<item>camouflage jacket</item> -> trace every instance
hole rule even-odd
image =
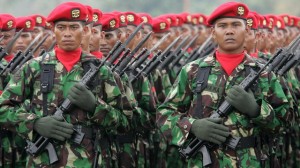
[[[192,62],[183,67],[164,103],[158,109],[157,124],[168,141],[174,145],[181,146],[194,136],[190,134],[191,125],[197,118],[194,109],[197,102],[197,97],[193,92],[196,85],[196,77],[199,67],[203,67],[212,66],[208,80],[208,85],[202,92],[202,99],[203,115],[205,118],[210,116],[214,110],[216,110],[224,100],[227,91],[234,85],[238,85],[246,76],[246,66],[255,69],[260,68],[253,59],[246,55],[243,61],[234,70],[230,76],[225,73],[220,64],[216,59],[214,55],[210,55]],[[263,131],[278,131],[284,121],[287,111],[289,105],[286,97],[275,75],[272,73],[262,72],[256,86],[254,93],[258,103],[261,107],[259,116],[255,118],[250,118],[240,113],[235,109],[226,117],[224,117],[224,124],[230,128],[232,136],[242,137],[255,136],[259,135]],[[245,167],[249,166],[258,167],[259,161],[253,148],[249,148],[233,151],[222,150],[218,148],[211,152],[213,167],[236,167],[240,166]],[[189,167],[201,167],[202,163],[201,154],[199,153],[189,160]]]
[[[10,130],[15,132],[25,139],[35,139],[36,133],[33,129],[33,125],[35,120],[43,116],[42,104],[41,79],[41,62],[44,57],[40,57],[32,59],[19,69],[12,77],[0,98],[0,123]],[[119,111],[122,109],[121,93],[111,72],[107,66],[102,66],[96,76],[95,85],[92,91],[96,97],[97,105],[94,112],[88,113],[80,109],[75,107],[67,113],[63,115],[67,121],[75,125],[80,125],[92,128],[112,129],[121,128],[121,130],[128,130],[128,121],[125,115]],[[48,114],[50,115],[54,113],[58,107],[66,97],[70,88],[81,79],[84,73],[83,64],[95,59],[95,57],[82,54],[79,62],[75,64],[71,71],[67,72],[62,63],[58,61],[53,50],[48,54],[43,62],[46,64],[54,64],[54,87],[47,95],[47,100]],[[93,140],[86,136],[80,145],[76,145],[70,140],[55,146],[59,161],[54,167],[64,166],[77,167],[91,167],[94,156]],[[29,157],[28,167],[48,164],[48,154],[44,150],[38,157]]]

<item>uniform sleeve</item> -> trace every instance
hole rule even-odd
[[[178,145],[179,146],[183,144],[187,138],[192,124],[195,120],[188,115],[187,111],[190,105],[192,98],[192,93],[189,84],[188,76],[187,71],[185,66],[179,74],[171,90],[167,97],[165,102],[158,107],[157,124],[159,128],[168,141],[174,145]]]
[[[286,122],[285,117],[287,115],[289,107],[289,104],[285,94],[279,82],[277,77],[272,73],[270,73],[268,79],[270,80],[265,80],[264,76],[267,76],[267,74],[263,74],[261,78],[260,84],[262,89],[262,94],[263,98],[259,100],[258,104],[259,103],[261,107],[259,116],[255,118],[251,119],[253,120],[255,124],[257,124],[261,126],[261,128],[266,129],[272,131],[278,131],[285,123]]]
[[[4,90],[0,98],[0,122],[7,128],[12,131],[17,132],[21,136],[25,138],[29,138],[28,134],[32,132],[34,121],[38,118],[33,112],[29,110],[28,105],[29,107],[29,100],[32,87],[33,72],[33,68],[29,64],[25,64],[21,69],[11,76],[11,78],[7,86]]]
[[[127,118],[122,111],[122,95],[120,90],[116,82],[113,73],[108,69],[109,68],[104,66],[100,71],[100,76],[102,88],[102,94],[98,94],[97,98],[96,96],[97,102],[95,112],[91,115],[89,116],[92,121],[98,124],[107,129],[112,128],[117,128],[123,132],[124,129],[124,131],[129,129],[129,126]]]

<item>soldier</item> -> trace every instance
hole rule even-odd
[[[0,98],[0,107],[1,105],[0,118],[1,123],[8,129],[15,132],[23,138],[35,142],[41,136],[48,138],[53,139],[52,143],[56,152],[51,155],[58,155],[58,160],[52,164],[49,163],[49,156],[46,150],[42,150],[34,156],[28,156],[26,167],[92,167],[93,162],[96,158],[94,145],[95,129],[116,129],[119,131],[126,131],[128,128],[128,122],[126,117],[120,111],[122,104],[120,91],[113,77],[112,73],[106,65],[102,66],[97,73],[93,82],[87,87],[78,82],[86,71],[85,66],[95,62],[94,56],[85,55],[80,47],[83,36],[87,30],[85,26],[88,13],[84,5],[73,2],[67,2],[59,5],[49,14],[47,21],[54,24],[54,31],[57,42],[57,46],[53,51],[48,53],[45,57],[37,57],[26,63],[20,70],[16,72]],[[74,107],[62,116],[52,115],[56,110],[67,97]],[[71,137],[75,129],[76,132],[83,132],[84,136],[81,142],[77,143]],[[54,84],[45,90],[41,91],[43,84]],[[42,68],[50,67],[50,73],[43,73]],[[97,164],[101,163],[100,157]],[[41,79],[48,79],[47,81]]]
[[[20,51],[24,52],[27,48],[31,41],[34,39],[32,33],[34,29],[35,25],[35,24],[34,20],[30,17],[26,16],[28,17],[23,16],[25,17],[17,17],[16,20],[16,32],[20,31],[22,28],[23,30],[20,36],[16,41],[12,49],[12,53],[15,54],[17,54],[19,50]]]
[[[16,30],[16,22],[15,17],[9,14],[0,14],[0,18],[2,23],[1,36],[4,36],[3,40],[0,42],[0,46],[4,48],[6,48],[8,43],[12,40],[15,34]],[[13,57],[12,53],[11,55],[11,50],[7,52],[10,55],[7,55],[3,58],[7,61],[4,62],[9,62]],[[2,59],[1,62],[3,62]]]
[[[33,27],[32,38],[33,39],[40,34],[41,34],[40,39],[38,40],[40,40],[46,35],[45,31],[46,23],[46,19],[45,17],[41,15],[36,14],[34,15],[29,16],[34,20],[35,24],[34,29]],[[37,50],[34,54],[35,57],[40,56],[40,55],[42,51],[41,47],[40,46],[38,50],[37,48]],[[48,37],[46,38],[50,38],[52,37]]]
[[[93,9],[93,19],[94,23],[92,29],[92,34],[89,45],[90,50],[91,54],[96,56],[96,57],[101,59],[103,56],[102,52],[100,52],[100,42],[101,38],[104,38],[100,35],[102,35],[102,25],[101,21],[102,13],[99,9]]]
[[[238,85],[247,75],[252,68],[255,71],[261,67],[250,57],[244,53],[244,40],[245,36],[248,31],[245,20],[249,10],[245,4],[237,2],[229,2],[221,5],[212,12],[208,19],[208,23],[212,26],[212,36],[218,44],[218,47],[214,54],[197,60],[190,63],[183,67],[165,102],[158,109],[157,124],[169,142],[175,145],[181,146],[193,137],[215,144],[213,148],[209,148],[212,163],[211,167],[260,167],[260,152],[256,145],[257,135],[264,131],[274,131],[279,130],[286,114],[286,110],[288,107],[287,100],[280,85],[273,73],[264,72],[260,74],[257,85],[250,90],[255,90],[254,93],[249,90],[245,91]],[[208,118],[220,105],[225,100],[234,107],[223,119],[219,118]],[[197,152],[195,156],[188,160],[188,167],[203,167],[202,153]],[[239,145],[234,149],[226,147],[224,143],[229,135],[236,137],[241,137]],[[204,88],[200,87],[196,88],[196,83],[203,81],[197,77],[199,74],[208,75],[207,79],[203,78]],[[200,93],[195,91],[203,89]]]

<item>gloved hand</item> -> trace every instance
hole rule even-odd
[[[255,100],[253,92],[249,89],[249,91],[247,92],[239,86],[235,85],[230,89],[225,98],[228,102],[229,103],[237,109],[237,110],[246,115],[253,118],[258,116],[259,114],[260,107]]]
[[[191,132],[198,138],[202,140],[211,142],[219,145],[226,141],[226,138],[230,135],[229,128],[225,126],[222,124],[220,124],[222,120],[221,118],[215,119],[209,118],[205,118],[203,119],[199,119],[194,121],[191,128]]]
[[[63,141],[67,139],[71,138],[73,131],[73,125],[69,123],[65,122],[62,116],[47,116],[36,120],[33,127],[35,131],[36,131],[41,135],[45,137],[52,138],[53,138],[57,140]]]
[[[93,112],[95,110],[96,106],[96,99],[92,92],[81,83],[76,83],[70,90],[68,94],[68,97],[71,102],[80,108],[84,110],[89,112]]]

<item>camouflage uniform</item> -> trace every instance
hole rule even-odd
[[[208,80],[208,84],[202,93],[203,117],[208,117],[219,107],[220,103],[224,100],[225,94],[232,86],[240,83],[246,76],[246,66],[257,69],[260,67],[248,56],[245,57],[242,63],[237,66],[229,77],[222,69],[220,63],[216,60],[214,55],[210,55],[190,63],[183,67],[165,102],[158,108],[159,114],[157,117],[157,123],[163,133],[169,142],[174,145],[181,146],[190,139],[193,135],[189,134],[192,123],[196,120],[196,116],[194,109],[198,99],[193,95],[193,91],[196,84],[195,77],[200,66],[203,67],[211,66],[211,71]],[[277,79],[273,73],[269,73],[263,72],[260,76],[257,86],[254,93],[257,100],[261,107],[259,116],[251,119],[235,110],[234,110],[226,117],[224,117],[223,124],[230,128],[232,136],[242,137],[257,136],[264,131],[276,132],[280,129],[287,115],[288,103],[287,99]],[[213,167],[260,167],[260,151],[255,147],[233,150],[225,148],[221,148],[211,149],[210,153],[212,158]],[[194,157],[188,160],[188,167],[202,167],[202,158],[201,153],[197,153]]]
[[[1,109],[0,112],[0,121],[7,128],[15,132],[23,138],[33,141],[37,138],[37,134],[33,129],[33,125],[35,120],[43,116],[42,105],[42,95],[40,87],[41,63],[42,57],[38,57],[27,63],[13,76],[3,93],[0,100]],[[127,117],[118,110],[122,108],[121,93],[110,70],[104,65],[96,76],[96,79],[95,86],[92,91],[96,95],[97,105],[94,113],[88,113],[78,108],[75,108],[64,115],[66,120],[74,125],[80,125],[87,128],[94,128],[103,130],[112,129],[116,129],[121,132],[128,130],[128,122]],[[50,167],[91,167],[95,156],[93,141],[93,137],[85,136],[80,145],[76,144],[70,139],[65,142],[59,142],[55,143],[55,147],[59,160],[56,164],[49,165],[49,157],[47,152],[43,151],[36,157],[29,156],[27,162],[27,167],[47,166]],[[80,61],[76,63],[70,72],[66,71],[62,63],[58,61],[53,50],[46,58],[45,64],[54,64],[54,86],[51,92],[47,94],[47,108],[50,115],[54,113],[56,109],[65,98],[73,84],[79,81],[83,74],[83,70],[82,66],[84,62],[94,59],[94,56],[89,56],[82,54]],[[28,99],[28,104],[23,102]],[[101,162],[101,157],[98,162]]]

